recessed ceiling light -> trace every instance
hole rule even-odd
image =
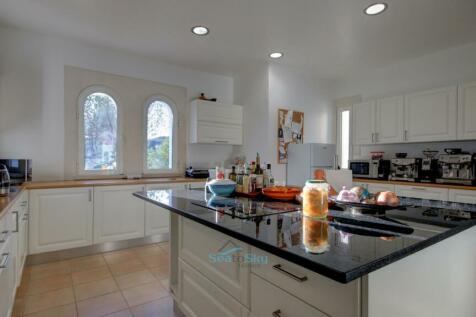
[[[209,29],[203,26],[195,26],[190,30],[196,35],[203,36],[208,34],[209,33]]]
[[[283,53],[279,52],[272,52],[274,53],[270,53],[269,56],[270,58],[275,59],[281,58],[283,55]]]
[[[375,3],[365,8],[364,13],[368,15],[377,15],[383,12],[387,9],[387,4],[385,3]]]

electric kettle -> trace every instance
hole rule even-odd
[[[0,196],[7,196],[10,192],[10,178],[8,170],[6,166],[2,164],[0,164]]]

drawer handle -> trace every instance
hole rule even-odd
[[[213,142],[218,143],[226,143],[227,145],[228,141],[224,140],[216,140]]]
[[[274,265],[273,268],[274,269],[286,275],[299,282],[303,282],[307,280],[308,279],[307,276],[304,276],[300,277],[283,269],[281,264],[276,264],[278,265]]]
[[[426,188],[420,187],[412,187],[412,190],[426,191]]]
[[[0,243],[4,243],[6,241],[9,234],[9,231],[4,231],[0,234],[2,234],[2,237],[0,239]]]
[[[0,269],[4,269],[7,268],[8,263],[10,254],[9,253],[6,253],[2,254],[2,260],[0,264]]]
[[[12,232],[16,233],[19,232],[19,212],[17,211],[13,211],[12,214],[15,214],[15,226],[16,226],[14,231]]]
[[[282,317],[281,312],[281,310],[279,309],[277,310],[273,312],[272,311],[272,316],[275,317]]]

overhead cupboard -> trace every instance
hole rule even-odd
[[[440,141],[463,140],[476,139],[476,82],[469,82],[458,85],[444,87],[411,93],[401,96],[382,98],[353,105],[353,144],[358,145]]]
[[[191,114],[190,143],[197,143],[220,144],[242,145],[243,141],[243,111],[242,106],[221,103],[202,100],[194,100],[191,105]]]

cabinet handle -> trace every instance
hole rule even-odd
[[[92,191],[90,188],[88,191],[88,201],[91,202],[92,200]]]
[[[20,232],[19,231],[19,212],[17,211],[13,211],[12,214],[15,214],[15,230],[11,231],[14,233]]]
[[[277,310],[273,312],[272,311],[272,316],[275,317],[282,317],[281,312],[281,310],[279,309]]]
[[[216,140],[213,142],[218,143],[222,143],[226,144],[229,142],[225,140]]]
[[[428,189],[421,187],[412,187],[412,190],[426,191]]]
[[[2,234],[2,237],[0,239],[0,243],[4,243],[6,240],[9,234],[9,231],[4,231],[0,234]]]
[[[23,207],[27,206],[27,201],[23,201],[20,206]]]
[[[406,129],[404,132],[404,141],[407,141],[407,136],[408,132]]]
[[[378,133],[375,133],[375,143],[378,143]]]
[[[307,276],[304,276],[300,277],[283,269],[281,264],[276,264],[278,265],[274,265],[273,268],[274,269],[299,282],[303,282],[307,280],[308,279]]]
[[[2,256],[2,261],[0,263],[0,269],[4,269],[7,268],[8,263],[10,255],[9,253],[3,253]]]
[[[27,214],[26,212],[23,216],[22,220],[26,221],[27,219],[28,221],[29,216],[28,212]]]

